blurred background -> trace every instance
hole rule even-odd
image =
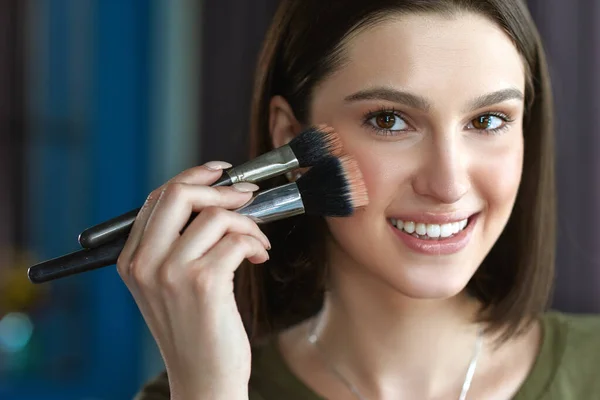
[[[163,369],[160,357],[136,307],[113,267],[41,285],[31,285],[25,275],[29,265],[79,249],[76,236],[85,228],[140,205],[149,191],[180,171],[208,160],[222,159],[237,163],[245,160],[249,101],[257,52],[277,0],[0,0],[0,400],[58,399],[129,400],[143,382]],[[600,14],[600,0],[532,0],[527,2],[545,41],[554,82],[557,116],[557,164],[559,195],[559,225],[558,276],[553,304],[556,309],[577,313],[600,312],[600,190]]]

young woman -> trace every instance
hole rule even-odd
[[[209,188],[229,164],[213,161],[179,175],[149,195],[118,263],[118,270],[135,299],[160,348],[167,372],[143,387],[137,399],[310,400],[323,399],[600,399],[600,381],[595,372],[600,364],[600,319],[593,317],[578,317],[545,311],[553,281],[555,210],[551,92],[540,38],[524,4],[518,0],[371,0],[367,1],[293,0],[282,3],[267,36],[257,72],[252,125],[252,156],[284,144],[309,125],[328,124],[338,132],[347,151],[358,160],[369,193],[370,205],[347,218],[310,218],[301,216],[262,227],[266,235],[250,220],[229,210],[246,203],[257,186],[242,183],[230,188]],[[179,234],[193,210],[201,212],[184,234]]]

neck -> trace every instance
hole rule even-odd
[[[319,343],[328,361],[346,377],[365,392],[383,398],[405,392],[410,393],[413,399],[418,392],[425,398],[445,393],[451,393],[462,386],[467,369],[473,355],[478,327],[474,321],[479,304],[463,293],[449,299],[436,300],[410,299],[382,282],[349,269],[332,269],[331,289],[326,296],[323,310],[316,319],[315,330]]]

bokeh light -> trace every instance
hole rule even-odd
[[[24,349],[31,339],[33,332],[33,323],[27,314],[17,312],[13,312],[4,316],[0,321],[0,350],[9,353],[16,353]]]

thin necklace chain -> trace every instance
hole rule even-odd
[[[354,385],[331,363],[326,356],[326,352],[321,347],[318,341],[318,337],[316,334],[317,320],[315,317],[315,322],[308,337],[308,341],[316,348],[324,362],[326,363],[328,368],[349,390],[358,400],[369,400],[363,395],[362,395],[355,385]],[[466,397],[471,385],[475,371],[477,366],[477,362],[483,346],[483,334],[482,329],[479,329],[477,333],[473,354],[467,370],[460,395],[458,400],[466,400]]]

